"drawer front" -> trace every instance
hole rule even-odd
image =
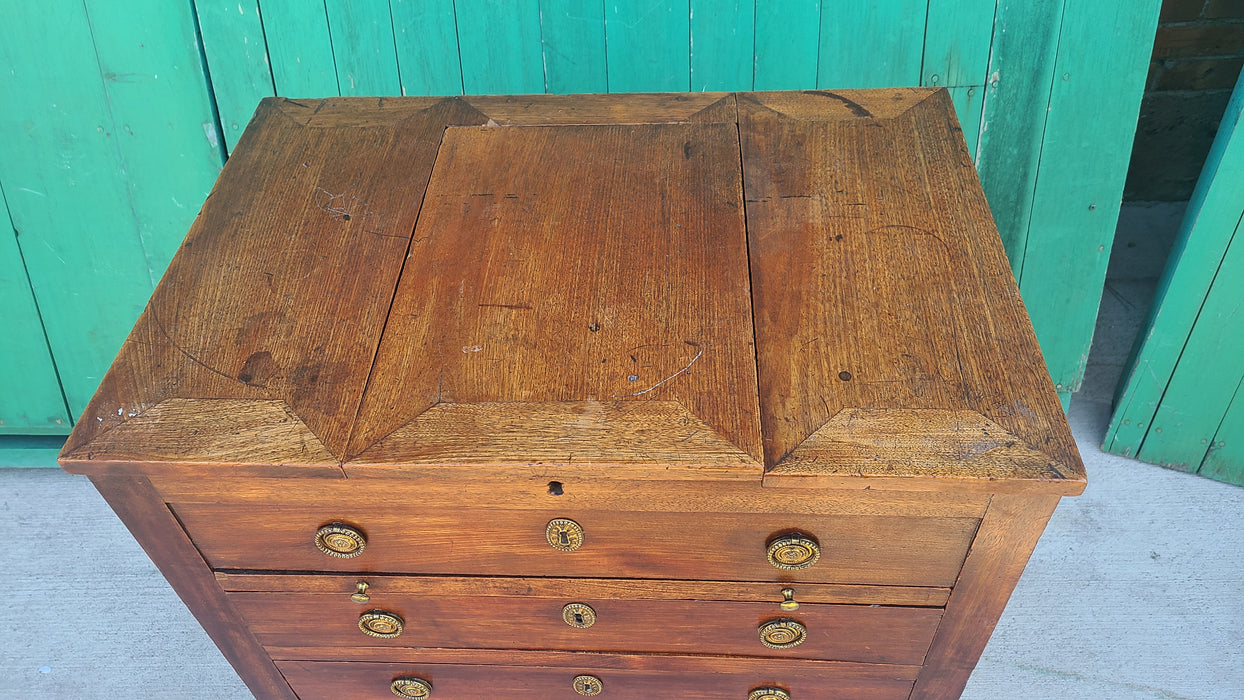
[[[554,510],[426,509],[413,502],[408,505],[387,504],[382,510],[346,501],[334,508],[217,503],[174,503],[171,507],[214,569],[581,577],[650,578],[738,581],[780,581],[947,587],[953,585],[979,521],[975,518],[757,513],[702,513]],[[768,561],[767,546],[775,537],[793,532],[808,535],[820,544],[820,561],[805,569],[783,571]],[[317,529],[335,521],[353,526],[367,538],[362,554],[348,560],[325,555],[314,542]],[[552,519],[571,519],[583,528],[583,542],[575,551],[560,551],[549,544],[546,528]]]
[[[792,700],[905,700],[914,685],[905,669],[870,668],[855,664],[834,665],[821,663],[671,658],[636,659],[641,668],[601,669],[585,658],[582,666],[494,666],[490,665],[295,661],[277,662],[277,666],[301,700],[394,700],[391,684],[398,678],[419,678],[431,684],[430,700],[496,700],[500,698],[538,698],[542,700],[581,700],[585,696],[573,688],[574,680],[585,675],[599,680],[602,687],[596,698],[678,698],[684,700],[747,700],[750,691],[764,687],[778,687],[788,692]]]
[[[270,647],[445,648],[657,653],[793,658],[921,665],[943,611],[938,608],[803,603],[794,611],[783,611],[778,603],[783,597],[774,589],[775,600],[753,602],[704,600],[690,583],[682,600],[600,597],[586,581],[581,595],[551,596],[471,596],[447,591],[444,595],[413,596],[394,591],[382,581],[372,581],[365,604],[351,600],[348,584],[333,592],[308,592],[293,579],[290,587],[301,592],[234,592],[227,595],[260,643]],[[371,637],[359,628],[362,617],[379,615],[396,617],[403,624],[399,635],[386,638]],[[803,630],[803,642],[784,648],[771,648],[761,641],[764,626]]]

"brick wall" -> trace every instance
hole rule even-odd
[[[1162,8],[1124,196],[1128,201],[1177,201],[1189,198],[1234,85],[1244,63],[1244,0],[1164,0]]]

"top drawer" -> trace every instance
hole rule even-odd
[[[773,495],[756,486],[751,501],[725,492],[696,505],[716,508],[697,512],[630,509],[636,506],[687,505],[690,501],[661,502],[619,497],[612,505],[590,499],[534,500],[507,497],[503,490],[460,494],[456,505],[396,481],[395,490],[376,499],[378,485],[338,487],[329,499],[291,489],[259,499],[252,490],[206,498],[169,498],[172,508],[213,569],[382,573],[805,582],[952,587],[979,521],[968,508],[941,509],[913,506],[888,509],[823,499],[809,507],[811,496]],[[770,563],[769,548],[774,539],[797,532],[818,545],[820,559],[806,568],[782,569]],[[327,555],[315,544],[317,529],[336,523],[355,530],[366,542],[358,556],[343,558]],[[551,531],[550,522],[571,521],[581,529],[581,538]],[[635,484],[637,492],[651,486]]]

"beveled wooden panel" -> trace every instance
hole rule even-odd
[[[922,662],[943,611],[937,608],[802,603],[796,612],[781,611],[779,585],[772,585],[774,600],[759,602],[706,600],[694,582],[685,584],[684,600],[601,597],[591,581],[585,581],[579,590],[560,597],[518,596],[473,596],[449,592],[416,596],[392,591],[386,579],[368,580],[370,601],[364,605],[353,602],[338,582],[324,581],[318,592],[234,592],[227,595],[262,645],[282,646],[424,647],[473,649],[488,648],[609,652],[670,653],[816,659],[917,665]],[[808,628],[806,642],[785,650],[769,649],[760,642],[757,627],[769,620],[793,618]],[[366,636],[357,628],[360,614],[377,609],[402,617],[406,630],[397,638],[383,639]],[[563,606],[579,602],[595,610],[596,623],[582,630],[563,621]]]
[[[554,666],[512,666],[470,665],[471,655],[460,651],[461,664],[280,661],[276,664],[302,700],[392,700],[390,682],[400,676],[417,676],[433,682],[433,698],[460,700],[496,700],[500,698],[539,698],[543,700],[578,700],[582,697],[570,688],[574,676],[591,673],[603,681],[602,698],[676,698],[690,700],[745,700],[751,689],[773,684],[789,691],[793,699],[838,698],[845,700],[905,700],[913,687],[906,667],[823,662],[723,659],[684,657],[600,657],[607,661],[624,660],[629,667],[617,669],[593,667],[594,655],[581,655],[581,664]]]
[[[310,509],[289,502],[285,505],[180,503],[171,506],[211,566],[218,569],[616,578],[621,577],[751,581],[792,581],[945,587],[953,585],[978,523],[977,519],[870,516],[785,515],[778,513],[681,513],[606,511],[569,507],[534,510],[490,510],[464,494],[463,507],[429,509],[416,499],[378,509],[367,503],[342,500],[333,507]],[[766,546],[773,537],[797,530],[820,540],[822,555],[817,565],[797,571],[776,570],[766,559]],[[362,554],[350,560],[324,556],[312,542],[316,529],[329,522],[343,522],[364,531],[368,543]],[[546,523],[555,518],[571,518],[585,528],[584,546],[572,552],[555,551],[546,540]]]
[[[413,462],[452,466],[506,462],[599,464],[602,472],[617,464],[651,464],[658,469],[733,466],[760,478],[760,440],[737,136],[733,124],[696,123],[664,125],[448,128],[376,360],[369,385],[350,444],[347,474]],[[453,427],[458,421],[422,419],[433,406],[510,403],[500,422],[518,437],[507,440],[510,450]],[[636,404],[675,402],[668,410],[642,412]]]
[[[357,409],[446,123],[483,123],[476,113],[451,100],[432,103],[401,122],[369,127],[308,129],[287,116],[281,100],[264,101],[155,293],[65,447],[62,461],[89,469],[93,441],[169,398],[282,400],[330,455],[341,455]],[[148,444],[177,445],[179,435],[226,430],[212,421],[188,419],[153,422],[144,429],[158,436],[153,442],[136,430],[108,446],[108,460],[129,462],[170,461],[165,451],[149,455]],[[270,444],[252,455],[240,447],[225,461],[256,462],[274,459]],[[176,458],[201,459],[193,439]],[[296,441],[278,452],[299,454],[302,446]],[[366,273],[342,275],[343,269]]]
[[[749,236],[767,486],[827,477],[926,477],[933,482],[986,482],[1003,491],[1015,483],[1029,490],[1076,494],[1083,489],[1084,471],[1041,357],[945,92],[935,92],[915,103],[898,93],[894,109],[873,111],[880,93],[867,93],[863,102],[835,93],[739,96],[739,122]],[[949,437],[960,447],[929,459],[911,459],[900,436],[915,444]],[[857,432],[892,438],[848,459],[824,447],[853,442]],[[1016,443],[1044,458],[972,459],[987,452],[1011,449]],[[909,411],[901,435],[892,435],[886,409]],[[816,118],[817,112],[830,103],[851,113]],[[969,411],[980,418],[946,422],[946,412]],[[987,436],[975,428],[982,420],[1002,427]],[[842,412],[862,409],[844,421]]]

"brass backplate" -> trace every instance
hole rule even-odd
[[[806,639],[807,630],[804,625],[796,620],[788,618],[780,618],[763,623],[758,629],[760,640],[766,647],[774,649],[786,649],[799,645]]]
[[[592,675],[584,674],[575,677],[572,682],[572,686],[577,694],[587,696],[594,696],[600,694],[603,690],[603,683],[600,678]]]
[[[396,638],[404,631],[404,620],[399,616],[393,613],[381,610],[372,610],[361,615],[358,621],[358,627],[366,635],[379,638]]]
[[[564,621],[569,625],[576,628],[584,629],[592,626],[596,621],[596,614],[593,608],[583,603],[570,603],[565,605],[562,612]]]
[[[549,522],[546,528],[546,537],[549,544],[559,551],[574,551],[581,547],[584,541],[584,530],[578,523],[572,520],[563,518],[555,518]]]
[[[320,551],[330,556],[338,558],[351,558],[359,556],[363,551],[366,545],[366,538],[359,529],[340,523],[332,523],[321,527],[315,533],[314,542]]]
[[[787,570],[797,570],[812,566],[820,559],[820,546],[815,540],[798,533],[774,538],[767,546],[767,556],[771,565],[777,568]]]
[[[401,677],[394,680],[391,685],[391,689],[394,695],[411,700],[423,700],[431,696],[432,688],[431,683],[421,678],[413,677]]]
[[[791,694],[782,688],[774,687],[761,687],[751,690],[748,696],[748,700],[791,700]]]

